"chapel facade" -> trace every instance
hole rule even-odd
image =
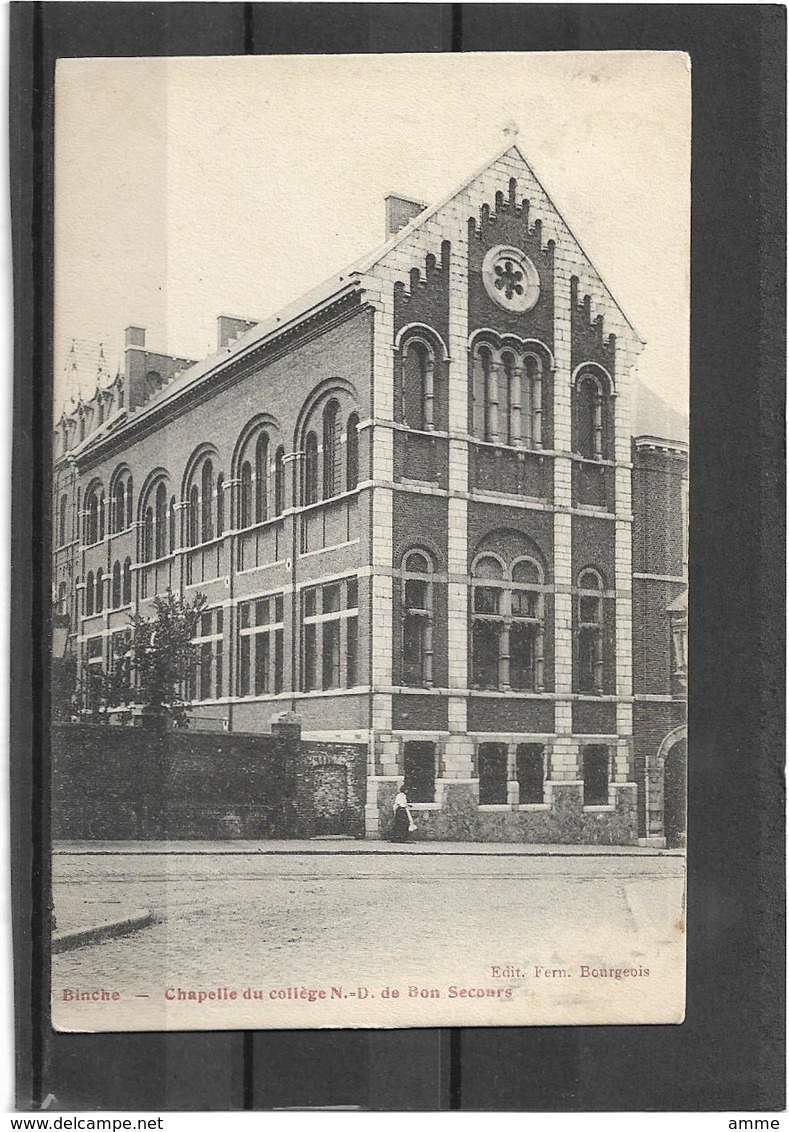
[[[424,837],[680,845],[684,831],[687,447],[675,438],[634,434],[635,366],[642,342],[510,136],[494,159],[435,207],[391,196],[386,203],[387,241],[381,248],[264,323],[220,316],[216,354],[197,362],[151,352],[143,328],[127,328],[123,371],[61,417],[55,429],[53,516],[53,602],[68,622],[80,673],[111,669],[124,652],[129,617],[167,590],[208,596],[196,641],[199,660],[187,690],[192,728],[268,732],[273,714],[295,711],[307,737],[368,744],[366,836],[386,836],[395,789],[405,779]]]

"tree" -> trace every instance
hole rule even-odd
[[[154,618],[146,618],[139,614],[130,617],[129,664],[124,667],[136,676],[135,699],[151,712],[169,715],[179,727],[187,723],[183,692],[197,662],[197,649],[193,641],[197,631],[202,610],[208,599],[200,592],[191,603],[175,595],[169,586],[164,596],[157,595],[153,600],[155,614]]]
[[[141,705],[147,714],[171,718],[178,727],[186,726],[188,721],[184,693],[197,663],[197,647],[193,642],[207,597],[199,592],[191,603],[168,588],[165,595],[153,597],[154,617],[145,617],[139,614],[130,616],[125,641],[117,634],[113,643],[113,665],[110,672],[95,671],[87,676],[80,691],[83,705],[88,707],[97,722],[107,719],[106,710],[133,704]]]

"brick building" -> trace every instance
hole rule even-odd
[[[55,429],[53,598],[70,623],[79,669],[108,668],[129,616],[167,588],[209,597],[198,640],[200,660],[190,688],[192,728],[266,732],[275,712],[296,711],[308,738],[368,744],[366,835],[385,836],[397,783],[406,777],[423,837],[678,843],[684,830],[685,444],[654,427],[634,428],[641,393],[634,368],[642,343],[509,135],[496,157],[433,208],[393,196],[386,200],[387,243],[264,323],[220,316],[216,354],[198,363],[151,352],[143,328],[127,328],[124,370],[62,416]]]

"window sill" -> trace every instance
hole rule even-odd
[[[583,813],[616,813],[616,806],[609,804],[605,804],[603,805],[588,805],[583,806]]]
[[[509,804],[479,804],[477,809],[481,812],[507,812],[511,811],[513,807]]]
[[[545,803],[524,803],[517,806],[518,812],[545,812],[550,811],[551,808],[549,804]]]
[[[415,812],[440,811],[442,808],[441,804],[436,802],[426,803],[409,802],[408,804],[410,809]]]

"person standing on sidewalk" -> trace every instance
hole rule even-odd
[[[408,802],[406,784],[403,783],[395,798],[393,805],[393,811],[394,817],[392,839],[396,842],[406,842],[410,831],[415,828]]]

